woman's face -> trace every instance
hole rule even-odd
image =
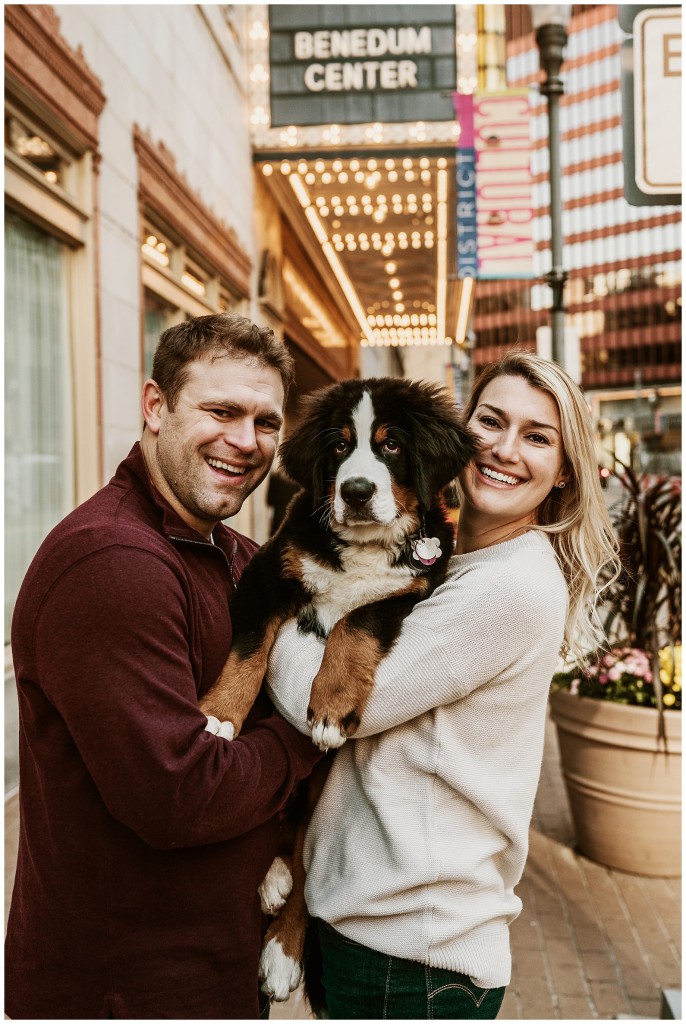
[[[556,402],[550,394],[532,386],[521,376],[501,375],[490,382],[483,390],[468,425],[477,438],[479,452],[460,477],[464,498],[460,514],[460,527],[486,535],[487,543],[492,544],[525,525],[535,522],[538,508],[554,486],[570,478],[563,470],[564,461],[560,417]]]

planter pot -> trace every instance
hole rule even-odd
[[[551,715],[557,729],[563,773],[579,850],[591,859],[613,868],[641,875],[657,877],[681,877],[681,712],[665,711],[667,754],[659,743],[657,710],[583,698],[561,691],[550,694]]]

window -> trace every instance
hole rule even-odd
[[[9,212],[5,224],[5,267],[6,289],[5,316],[5,411],[7,424],[5,454],[5,633],[7,637],[15,597],[31,559],[47,533],[74,505],[74,490],[72,400],[65,278],[67,267],[67,249],[47,233]]]
[[[105,101],[98,79],[90,71],[82,55],[70,49],[59,33],[59,19],[50,5],[8,5],[5,11],[5,375],[6,428],[5,435],[6,494],[5,637],[20,582],[38,546],[52,526],[100,485],[97,349],[94,276],[95,253],[92,226],[93,159],[97,149],[98,118]]]
[[[134,147],[138,156],[139,198],[141,212],[141,270],[144,310],[144,328],[142,346],[142,371],[149,376],[154,351],[161,331],[187,318],[225,311],[248,312],[250,259],[237,243],[234,232],[216,219],[202,204],[177,171],[170,153],[163,145],[154,146],[146,134],[134,128]]]
[[[202,261],[191,255],[182,241],[175,241],[171,233],[157,225],[149,216],[143,223],[141,245],[144,316],[143,363],[144,378],[150,376],[153,356],[161,333],[167,328],[188,318],[223,311],[244,312],[243,298],[232,291],[227,281],[203,266]]]
[[[152,366],[154,353],[160,337],[164,330],[183,319],[183,316],[179,317],[178,309],[166,303],[152,292],[146,289],[144,293],[144,365],[143,370],[145,380],[152,375]]]
[[[64,185],[64,170],[66,163],[50,142],[18,117],[11,112],[5,112],[5,144],[9,150],[30,164],[52,184]]]

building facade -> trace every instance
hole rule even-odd
[[[272,327],[288,344],[296,360],[299,393],[359,371],[358,340],[347,313],[318,272],[253,169],[248,110],[248,19],[245,5],[9,5],[5,7],[6,399],[6,637],[18,585],[39,542],[56,522],[108,480],[141,432],[140,393],[160,331],[184,318],[231,309]],[[264,485],[236,519],[237,528],[265,540],[270,526]],[[317,313],[337,345],[328,350],[303,313],[316,302]]]
[[[624,199],[624,177],[620,47],[626,35],[620,28],[616,5],[574,6],[562,72],[566,92],[560,101],[564,266],[569,275],[565,288],[566,321],[580,342],[581,382],[593,407],[601,456],[609,464],[613,455],[652,472],[680,472],[681,442],[681,211],[679,206],[632,206]],[[475,372],[513,344],[535,349],[538,328],[549,323],[550,292],[546,284],[521,281],[479,281],[474,310],[475,347],[473,357]],[[539,281],[550,266],[550,227],[546,100],[535,87],[531,90],[535,241],[534,275]],[[541,80],[539,56],[525,4],[508,7],[507,78],[509,88],[533,87]]]

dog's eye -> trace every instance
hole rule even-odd
[[[342,439],[335,444],[334,448],[335,454],[345,454],[349,449],[349,443]]]
[[[382,445],[382,452],[389,454],[395,454],[399,452],[400,448],[398,443],[392,438],[388,438]]]

